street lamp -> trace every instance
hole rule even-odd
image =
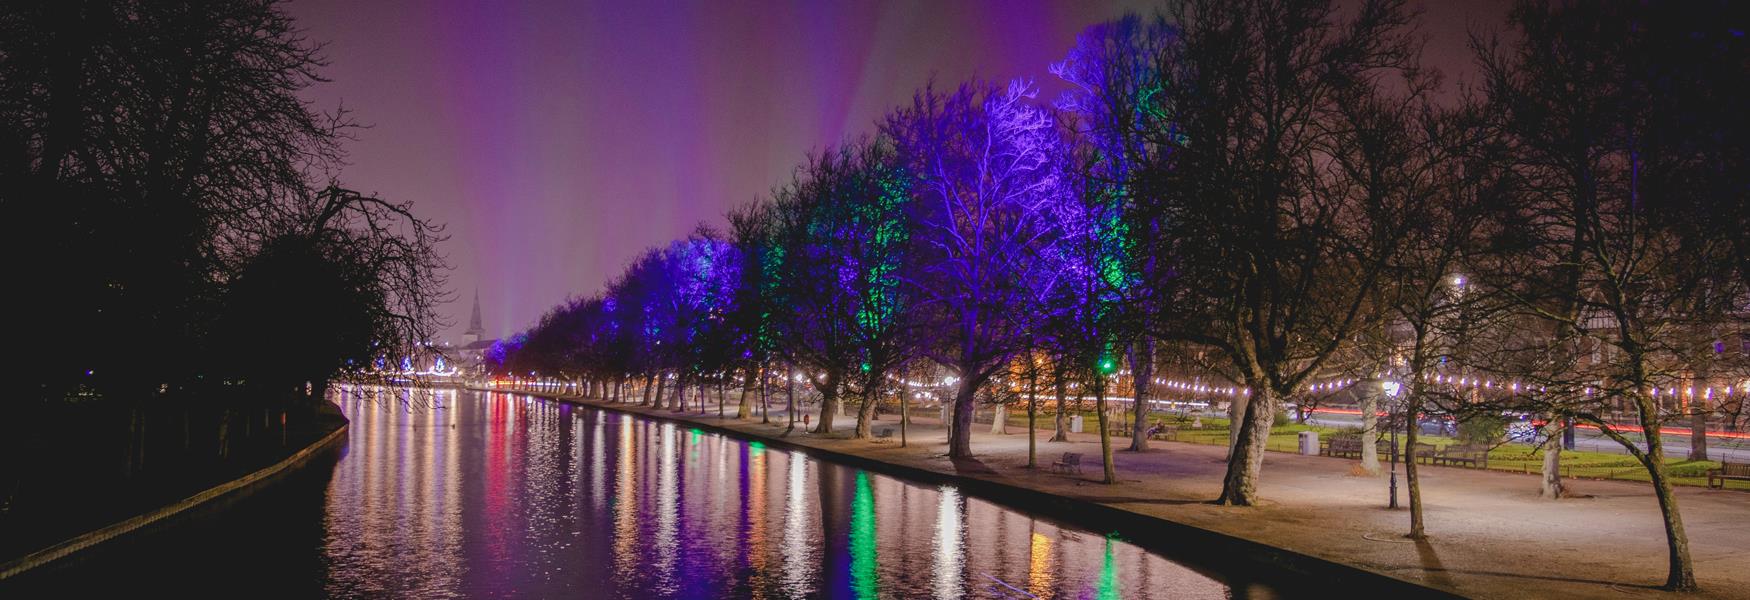
[[[1396,399],[1401,390],[1401,384],[1394,380],[1387,379],[1380,382],[1382,391],[1387,398],[1388,406],[1388,422],[1391,426],[1390,478],[1389,499],[1388,508],[1397,509],[1397,466],[1399,450],[1395,421],[1397,413],[1397,404]]]

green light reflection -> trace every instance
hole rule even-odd
[[[872,488],[867,473],[861,472],[857,473],[856,489],[853,501],[850,540],[852,585],[858,598],[875,598],[879,596],[877,556],[876,521]]]

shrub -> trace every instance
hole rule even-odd
[[[1472,444],[1495,445],[1500,443],[1505,437],[1508,421],[1504,416],[1497,414],[1483,414],[1471,416],[1460,421],[1457,428],[1457,440],[1463,444]]]

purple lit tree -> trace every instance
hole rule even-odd
[[[703,383],[709,380],[722,384],[722,374],[732,361],[734,337],[728,318],[736,298],[736,289],[741,280],[741,258],[735,247],[708,229],[701,227],[689,239],[673,243],[666,253],[669,278],[673,283],[672,314],[674,329],[680,337],[678,343],[677,392],[690,380],[700,384],[701,395],[694,399],[703,410]]]
[[[934,337],[923,346],[931,358],[953,370],[957,378],[949,440],[949,457],[970,458],[970,428],[978,390],[1025,348],[1028,331],[1036,325],[1037,315],[1027,310],[1038,270],[1029,268],[1056,237],[1052,212],[1061,201],[1061,165],[1056,161],[1060,140],[1053,115],[1031,103],[1036,94],[1031,84],[1017,81],[1005,89],[977,81],[948,94],[929,87],[917,93],[911,104],[887,116],[883,131],[897,142],[902,162],[915,178],[911,210],[916,227],[903,276],[917,297],[917,313]]]

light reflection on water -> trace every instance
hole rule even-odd
[[[1231,594],[1222,582],[1124,542],[1035,518],[959,492],[953,486],[926,486],[674,425],[502,393],[440,392],[435,410],[415,410],[343,393],[339,405],[354,424],[349,451],[338,463],[326,499],[325,590],[334,596],[467,597],[860,597],[1219,598]]]

